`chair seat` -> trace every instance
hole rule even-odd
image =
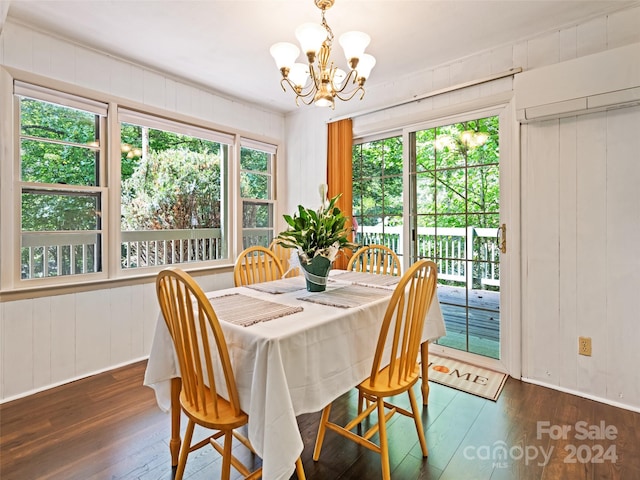
[[[374,384],[371,383],[371,376],[359,384],[357,388],[363,393],[374,396],[387,397],[399,394],[404,392],[415,384],[419,378],[420,374],[420,366],[417,362],[412,373],[412,374],[400,380],[397,377],[390,379],[390,366],[385,367],[379,372]]]
[[[242,411],[236,416],[231,405],[227,400],[220,396],[215,401],[211,396],[210,392],[206,391],[206,407],[199,410],[192,408],[183,391],[180,397],[180,402],[183,410],[187,416],[199,424],[208,428],[216,430],[222,430],[235,429],[248,423],[248,415]],[[217,402],[218,415],[215,415],[215,405]]]

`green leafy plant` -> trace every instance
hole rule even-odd
[[[347,219],[336,204],[342,194],[337,195],[328,201],[326,197],[326,185],[322,185],[320,189],[323,202],[319,209],[315,210],[299,205],[298,210],[293,216],[284,214],[284,218],[289,227],[286,231],[281,232],[275,240],[285,248],[297,248],[301,264],[310,263],[314,257],[320,255],[332,261],[343,248],[353,248],[357,246],[350,242],[348,237],[352,229],[345,227]]]

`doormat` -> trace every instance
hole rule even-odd
[[[439,356],[430,352],[429,359],[428,380],[488,399],[494,401],[498,398],[507,379],[507,374],[475,366],[468,363],[453,359]]]

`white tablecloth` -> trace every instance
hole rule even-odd
[[[369,376],[381,322],[391,295],[364,305],[350,308],[334,307],[302,300],[309,292],[301,290],[279,294],[272,294],[245,287],[239,287],[208,293],[209,297],[238,293],[288,305],[303,306],[303,311],[246,327],[221,322],[231,358],[242,408],[249,415],[248,436],[256,451],[263,458],[263,479],[268,480],[288,479],[294,470],[294,463],[303,450],[303,444],[296,420],[297,415],[318,411]],[[153,387],[158,404],[165,411],[170,410],[170,379],[180,376],[171,339],[162,316],[156,328],[143,385]],[[436,296],[427,316],[422,341],[433,340],[446,334],[442,313]],[[340,281],[329,283],[327,290],[340,287]]]

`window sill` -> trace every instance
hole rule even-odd
[[[143,284],[154,282],[158,272],[154,271],[133,275],[123,276],[116,278],[87,281],[80,283],[63,283],[55,285],[46,285],[22,287],[0,291],[0,303],[4,302],[60,295],[99,290],[103,290],[111,288]],[[183,269],[195,277],[213,274],[233,272],[233,264],[190,268],[183,265],[178,267]]]

